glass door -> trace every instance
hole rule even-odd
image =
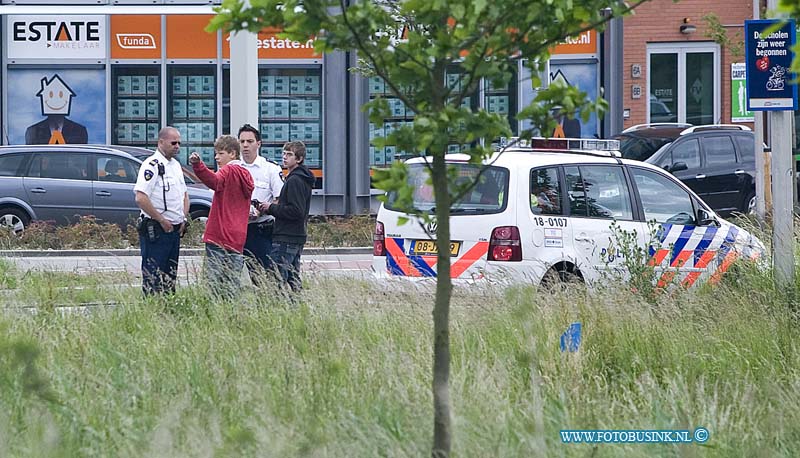
[[[720,119],[720,54],[718,45],[706,43],[657,43],[648,45],[648,96],[647,104],[648,122],[683,122],[696,125],[716,123]]]
[[[686,64],[685,80],[686,122],[696,125],[715,123],[714,100],[713,88],[716,87],[714,65],[714,52],[687,52],[685,56]]]
[[[678,122],[678,55],[674,53],[659,53],[650,56],[650,80],[649,111],[649,122],[657,123],[664,122]]]

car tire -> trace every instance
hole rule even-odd
[[[750,192],[744,200],[743,203],[742,213],[746,215],[756,215],[756,197],[755,192]]]
[[[203,224],[206,224],[209,214],[209,210],[205,208],[199,208],[191,211],[189,216],[192,221],[197,221]]]
[[[30,218],[26,212],[14,207],[2,207],[0,210],[0,226],[12,228],[13,232],[19,236],[30,223]]]
[[[574,286],[585,284],[583,278],[579,271],[574,266],[563,263],[559,263],[550,268],[544,275],[541,281],[541,286],[544,288],[549,290],[565,288],[571,285]]]

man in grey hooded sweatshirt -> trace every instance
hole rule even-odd
[[[283,281],[288,283],[294,292],[301,288],[301,280],[299,275],[301,254],[307,238],[307,222],[309,214],[312,191],[316,176],[304,165],[306,154],[306,148],[303,142],[293,141],[285,144],[283,148],[283,165],[289,172],[276,203],[263,203],[260,210],[275,217],[271,256]]]

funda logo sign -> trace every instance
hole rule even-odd
[[[156,44],[155,39],[150,33],[117,33],[116,36],[117,43],[121,49],[156,49]]]

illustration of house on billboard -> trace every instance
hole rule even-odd
[[[84,144],[88,142],[87,129],[82,125],[67,118],[71,110],[72,98],[76,96],[75,92],[65,83],[57,73],[49,80],[45,77],[41,79],[41,89],[35,95],[40,98],[41,114],[47,118],[28,127],[25,134],[25,144]]]

